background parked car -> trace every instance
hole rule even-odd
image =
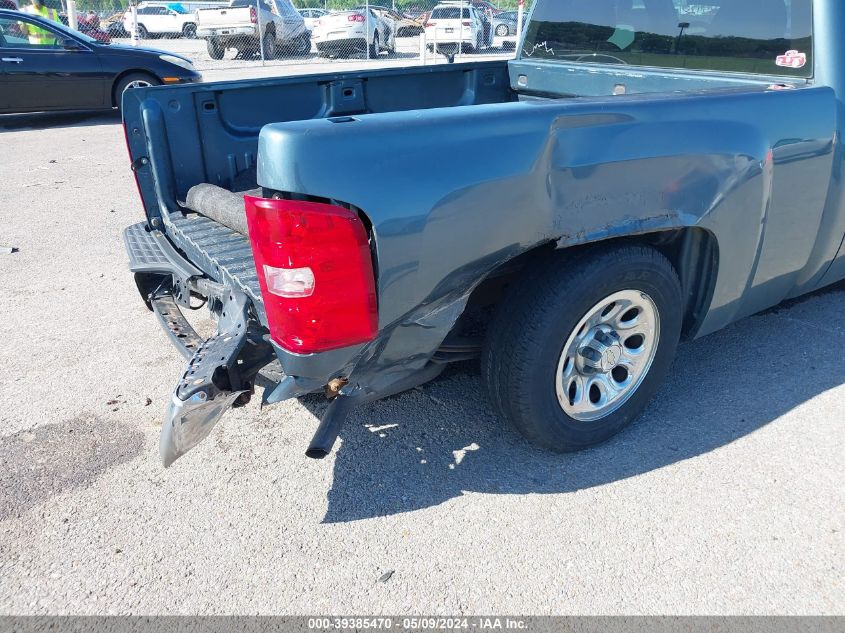
[[[124,38],[129,36],[130,34],[125,28],[123,23],[124,17],[124,11],[118,11],[100,19],[100,28],[109,34],[110,37],[115,38]]]
[[[137,87],[196,82],[201,80],[201,75],[195,71],[191,61],[181,56],[148,49],[105,44],[53,21],[15,11],[0,9],[0,113],[72,109],[104,109],[120,106],[123,91]],[[36,28],[51,34],[39,44],[31,44],[26,34],[30,28]]]
[[[190,13],[178,4],[173,4],[168,6],[152,5],[140,5],[137,9],[131,6],[125,13],[123,23],[124,28],[128,33],[132,33],[133,23],[133,12],[137,10],[138,34],[139,39],[167,35],[180,35],[190,38],[196,37],[197,26],[194,14]]]
[[[424,23],[404,16],[388,7],[384,6],[370,4],[369,7],[381,20],[385,22],[395,35],[399,37],[407,37],[420,34],[424,28]],[[361,5],[355,8],[360,11],[368,7]]]
[[[509,11],[507,12],[500,12],[492,17],[492,21],[493,31],[496,36],[503,37],[514,35],[517,33],[517,11]],[[528,23],[525,19],[523,24]]]
[[[259,0],[256,7],[256,0],[233,0],[227,7],[221,8],[200,9],[196,11],[197,36],[206,40],[208,53],[212,59],[222,59],[227,49],[235,48],[239,57],[250,57],[262,54],[265,59],[272,59],[279,51],[286,50],[295,55],[306,55],[311,49],[311,36],[302,17],[288,0]]]
[[[429,50],[434,50],[435,44],[438,51],[448,55],[453,54],[459,50],[463,52],[477,51],[490,43],[490,24],[486,22],[481,11],[466,3],[454,2],[443,2],[434,8],[425,26],[425,32]]]
[[[383,49],[395,54],[395,30],[372,10],[359,9],[355,10],[333,12],[321,18],[313,34],[313,40],[320,55],[328,56],[345,57],[357,52],[365,52],[369,49],[369,58],[376,58]]]
[[[306,26],[309,31],[313,31],[319,20],[321,18],[329,13],[327,10],[316,8],[305,8],[297,10],[303,18]]]
[[[111,36],[105,31],[100,28],[100,18],[92,12],[88,14],[80,13],[77,17],[77,28],[76,30],[94,39],[103,44],[107,44],[111,43]],[[69,21],[68,17],[65,13],[61,13],[59,17],[62,24],[69,27]]]

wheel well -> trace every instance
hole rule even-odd
[[[522,275],[529,275],[534,267],[543,265],[547,258],[565,254],[571,257],[598,245],[620,245],[643,244],[651,246],[662,253],[672,264],[678,274],[685,299],[683,326],[684,336],[693,336],[700,326],[711,300],[718,268],[718,245],[716,239],[709,231],[694,226],[627,237],[615,238],[558,250],[553,243],[545,243],[502,264],[488,274],[470,295],[466,309],[454,330],[460,332],[469,321],[473,324],[471,329],[477,332],[479,328],[478,323],[486,320],[504,295],[508,287]]]
[[[131,69],[123,72],[116,76],[112,84],[111,90],[112,96],[112,107],[119,107],[117,89],[118,84],[126,77],[130,75],[137,74],[144,75],[152,78],[157,81],[161,82],[161,79],[148,70],[140,69]]]

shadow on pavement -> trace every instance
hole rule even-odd
[[[22,517],[28,509],[69,489],[86,486],[105,472],[118,465],[130,461],[139,455],[143,446],[144,436],[138,429],[124,424],[107,422],[92,414],[85,414],[69,420],[38,426],[31,430],[21,431],[9,436],[0,437],[0,485],[0,521]]]
[[[97,110],[95,111],[52,112],[0,115],[0,131],[77,127],[100,125],[121,124],[121,117],[118,111]]]
[[[418,389],[362,408],[354,412],[341,434],[342,444],[335,457],[334,478],[324,523],[341,522],[400,513],[440,504],[467,491],[510,494],[571,492],[639,475],[722,447],[753,432],[819,394],[845,383],[845,366],[830,349],[845,333],[837,327],[845,285],[838,285],[804,299],[743,320],[725,330],[696,341],[682,343],[671,373],[659,394],[638,421],[606,444],[578,453],[559,455],[534,447],[494,416],[488,405],[476,362],[450,368],[441,378]],[[319,418],[326,404],[312,396],[303,401]]]

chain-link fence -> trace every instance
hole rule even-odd
[[[429,64],[463,60],[513,56],[518,32],[530,7],[530,1],[520,7],[519,0],[501,0],[495,4],[487,0],[390,0],[379,4],[356,0],[64,0],[42,0],[49,6],[58,10],[66,23],[76,21],[78,30],[97,39],[158,48],[190,58],[208,79],[247,77],[246,69],[253,69],[252,75],[283,74],[292,64],[315,64],[314,73],[333,62],[350,61],[365,65]],[[21,5],[33,0],[11,0]]]

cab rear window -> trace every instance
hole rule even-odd
[[[807,77],[812,76],[812,0],[711,0],[700,3],[686,0],[538,0],[526,33],[522,57],[585,63],[609,63],[644,66]]]

